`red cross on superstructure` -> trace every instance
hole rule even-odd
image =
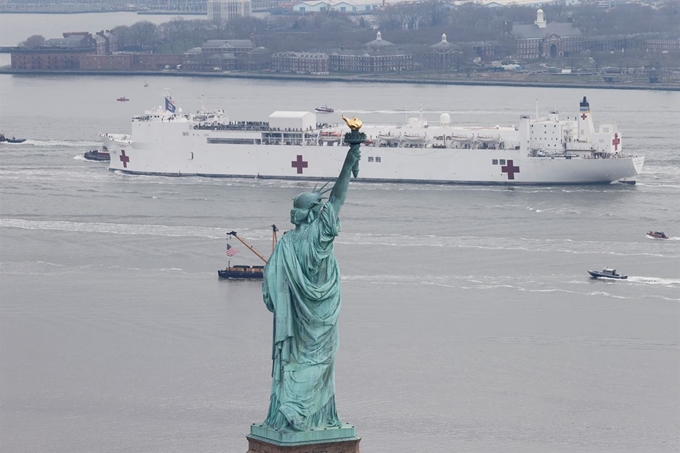
[[[581,117],[583,120],[587,119],[587,117],[586,113],[583,113],[581,116]]]
[[[296,160],[291,162],[292,167],[297,169],[297,174],[302,174],[303,172],[303,168],[307,168],[308,166],[308,162],[302,160],[302,155],[297,155],[297,159]]]
[[[614,138],[612,141],[613,146],[614,144],[615,151],[618,151],[618,146],[620,143],[620,138],[618,137],[618,133],[615,133]]]
[[[508,179],[510,180],[514,180],[514,174],[520,172],[520,170],[519,166],[513,166],[513,160],[508,160],[506,165],[501,167],[501,168],[502,173],[507,173],[508,175]]]
[[[120,157],[120,161],[124,163],[123,164],[124,168],[127,168],[127,163],[129,162],[130,158],[125,154],[125,150],[122,150],[121,153]]]

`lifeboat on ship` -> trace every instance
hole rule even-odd
[[[402,139],[400,136],[397,136],[389,134],[379,134],[377,138],[378,138],[378,143],[382,146],[394,147],[398,146]]]
[[[322,142],[338,142],[340,141],[342,137],[342,133],[338,131],[324,131],[326,132],[321,132],[319,135],[319,141]]]
[[[402,144],[407,147],[421,147],[425,145],[428,137],[417,135],[404,135],[402,138]]]

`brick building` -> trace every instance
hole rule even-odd
[[[462,62],[463,54],[461,47],[455,44],[448,42],[446,34],[442,34],[442,41],[430,46],[422,56],[421,60],[424,68],[428,69],[449,70],[453,69],[458,70]]]
[[[274,53],[271,57],[271,69],[278,72],[290,73],[325,74],[329,74],[329,56],[324,53],[300,52],[289,52],[280,52]]]
[[[80,61],[80,69],[85,70],[109,70],[114,71],[118,70],[123,71],[132,69],[133,58],[132,54],[95,55],[94,55],[90,54],[81,56]]]
[[[580,30],[571,23],[549,23],[544,19],[543,10],[539,9],[537,13],[537,20],[531,25],[513,25],[511,32],[515,39],[516,48],[514,53],[517,58],[528,60],[543,58],[567,57],[584,49],[583,37]]]
[[[377,33],[376,39],[365,44],[361,50],[339,50],[334,52],[329,55],[329,72],[354,73],[372,73],[395,72],[413,69],[413,54],[409,53],[397,48],[393,43],[383,40],[380,32]]]
[[[174,69],[178,65],[182,63],[182,55],[176,54],[163,54],[141,53],[133,53],[132,69],[139,70],[157,70],[164,69],[167,65]]]
[[[239,54],[249,52],[255,48],[255,43],[251,40],[238,39],[228,40],[219,40],[206,40],[201,47],[202,53],[204,54],[227,53]]]
[[[82,56],[94,54],[94,49],[51,49],[41,48],[39,49],[21,49],[13,50],[11,54],[11,68],[21,70],[75,70],[80,69],[80,60]]]

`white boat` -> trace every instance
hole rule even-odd
[[[334,111],[334,109],[325,104],[321,106],[315,108],[315,111],[321,113],[333,113]]]
[[[622,136],[615,125],[604,124],[595,129],[588,101],[584,96],[577,116],[564,120],[554,111],[544,118],[520,117],[518,126],[496,126],[466,127],[453,125],[448,114],[441,114],[439,122],[429,123],[421,118],[409,118],[405,124],[364,124],[361,130],[369,139],[362,147],[359,181],[377,182],[511,184],[586,184],[619,182],[634,183],[644,164],[644,156],[624,154]],[[268,121],[230,121],[222,111],[200,111],[194,114],[185,113],[166,99],[165,106],[132,118],[132,132],[126,135],[100,134],[111,155],[110,170],[137,174],[317,180],[333,179],[347,151],[343,135],[349,131],[344,124],[320,124],[313,112],[278,111],[269,116]]]

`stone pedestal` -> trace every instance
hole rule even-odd
[[[249,444],[248,453],[360,453],[359,446],[360,438],[356,436],[356,429],[354,425],[344,424],[338,427],[317,429],[301,432],[293,432],[276,430],[264,425],[255,424],[251,425],[251,433],[247,437]]]
[[[308,444],[298,445],[291,445],[287,446],[274,444],[266,441],[257,439],[254,436],[248,435],[249,448],[247,453],[360,453],[359,446],[360,438],[349,440]]]

